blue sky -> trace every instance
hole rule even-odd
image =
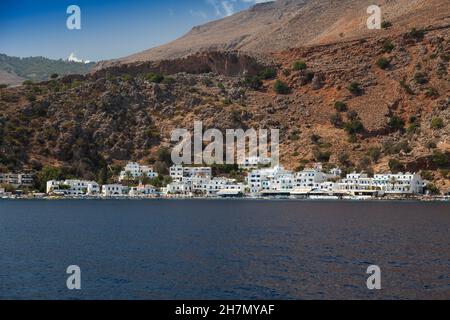
[[[193,26],[224,17],[233,13],[244,9],[258,2],[266,2],[262,0],[108,0],[67,0],[0,0],[0,53],[21,57],[36,56],[43,56],[56,59],[68,57],[70,53],[74,52],[78,58],[96,61],[121,57],[147,49],[173,40],[189,31]],[[67,30],[66,21],[69,16],[66,12],[68,5],[78,5],[81,10],[81,30]]]

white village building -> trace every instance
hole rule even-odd
[[[211,167],[184,167],[180,165],[175,165],[171,167],[170,168],[170,177],[171,177],[173,181],[180,181],[184,178],[187,178],[197,176],[201,176],[207,178],[211,178],[212,176],[212,171]]]
[[[119,196],[123,196],[124,192],[124,188],[122,185],[118,184],[110,184],[108,185],[103,185],[102,188],[102,196],[107,197]]]
[[[147,185],[139,184],[139,185],[135,187],[131,187],[129,191],[129,196],[137,197],[140,196],[145,196],[156,195],[157,193],[157,191],[155,187],[151,185]]]
[[[121,172],[120,171],[119,181],[121,181],[129,179],[135,180],[137,179],[146,177],[151,178],[156,178],[158,175],[151,167],[143,165],[139,165],[138,163],[134,162],[129,162]]]
[[[258,157],[254,156],[256,157],[251,157],[245,158],[243,163],[241,164],[239,164],[239,168],[244,170],[255,169],[259,167],[260,166],[266,166],[271,164],[271,158],[265,157]]]
[[[93,195],[100,193],[100,188],[98,184],[93,181],[79,180],[65,180],[63,181],[51,180],[46,182],[46,193],[49,194],[70,196]]]

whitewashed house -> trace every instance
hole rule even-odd
[[[118,184],[109,184],[107,185],[103,185],[102,188],[102,196],[106,197],[121,196],[122,196],[124,191],[124,187],[122,185]]]
[[[140,184],[136,187],[131,187],[129,191],[129,196],[145,196],[156,195],[157,193],[157,191],[155,187],[151,185],[146,185]]]
[[[211,167],[184,167],[180,165],[175,165],[169,168],[170,175],[173,181],[180,181],[184,178],[188,178],[196,176],[201,176],[207,178],[211,178],[212,176],[212,171]]]
[[[139,165],[138,163],[134,162],[129,162],[125,167],[120,173],[119,177],[119,181],[130,179],[136,180],[137,179],[146,177],[149,178],[156,178],[158,175],[151,167],[143,165]]]
[[[183,177],[183,166],[179,165],[173,165],[175,166],[171,166],[169,170],[170,177],[173,179],[171,180],[175,182],[177,181],[181,181]]]
[[[388,173],[384,174],[375,174],[373,180],[373,185],[383,190],[387,194],[422,194],[424,191],[424,182],[421,176],[417,174],[413,173],[399,173],[397,174]]]
[[[168,194],[180,194],[184,195],[191,194],[192,192],[192,184],[186,183],[188,182],[178,181],[173,181],[173,182],[167,185],[165,189],[165,192]]]
[[[92,182],[94,181],[90,182],[89,182],[87,186],[87,195],[97,195],[101,193],[101,189],[100,185],[96,182]]]
[[[245,185],[241,183],[234,183],[230,184],[227,184],[223,186],[223,188],[216,193],[217,196],[226,197],[236,197],[244,195],[245,191]]]
[[[46,186],[46,193],[49,194],[59,195],[74,196],[80,196],[85,195],[89,193],[89,185],[92,191],[97,187],[97,193],[99,187],[97,183],[92,181],[80,180],[75,179],[71,179],[62,181],[53,180],[47,181]]]
[[[276,166],[272,168],[266,168],[254,170],[250,171],[247,177],[247,182],[250,192],[254,194],[259,193],[265,190],[267,191],[276,189],[276,185],[285,187],[283,186],[289,185],[291,180],[291,176],[293,176],[292,172],[286,170],[281,166]],[[279,178],[277,181],[277,177]]]
[[[29,187],[33,186],[33,174],[29,173],[0,173],[0,184],[7,184],[11,185],[15,188],[22,187]]]
[[[247,157],[249,158],[245,158],[243,163],[241,164],[239,164],[239,168],[245,170],[253,169],[257,169],[260,166],[267,166],[271,164],[271,158],[265,157]]]

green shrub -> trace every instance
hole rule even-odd
[[[401,162],[396,159],[391,159],[388,164],[391,172],[393,173],[397,173],[403,171],[404,171],[405,167],[404,166]]]
[[[289,135],[288,138],[288,139],[292,141],[296,141],[300,139],[299,131],[297,130],[292,131]]]
[[[424,84],[428,83],[427,75],[425,73],[421,72],[416,72],[415,76],[414,74],[414,78],[416,82],[416,83],[420,84]]]
[[[443,128],[444,127],[444,123],[442,118],[438,117],[436,117],[432,119],[431,124],[431,128],[435,130],[438,130]]]
[[[3,89],[8,87],[8,84],[0,84],[0,89]]]
[[[362,123],[359,119],[354,119],[349,122],[345,123],[344,128],[350,135],[353,135],[360,132],[364,131],[364,127]]]
[[[378,67],[384,70],[390,67],[390,62],[387,58],[383,57],[382,57],[378,59],[376,63]]]
[[[146,80],[153,83],[160,83],[164,80],[164,76],[160,74],[156,73],[148,73],[145,77]]]
[[[383,45],[383,51],[387,53],[388,53],[392,52],[395,47],[393,43],[389,40],[386,40]]]
[[[347,112],[347,116],[349,120],[355,120],[359,118],[357,117],[359,117],[357,112],[355,110],[351,110]]]
[[[393,24],[389,21],[385,21],[387,20],[383,21],[382,20],[381,26],[383,29],[387,29],[391,27],[392,25]]]
[[[275,84],[274,85],[274,91],[278,94],[288,94],[290,93],[290,89],[288,85],[280,80],[276,80]]]
[[[357,95],[361,95],[363,92],[362,88],[361,88],[359,83],[355,81],[349,85],[348,89],[352,94]]]
[[[407,94],[413,95],[414,93],[414,92],[408,84],[403,80],[401,80],[400,83],[401,87],[404,89]]]
[[[404,130],[405,122],[399,117],[395,115],[389,119],[389,120],[388,124],[391,129],[395,131],[397,131]]]
[[[417,123],[412,123],[408,126],[407,131],[407,133],[411,134],[417,132],[420,127],[421,126]]]
[[[417,41],[422,41],[425,35],[425,30],[421,29],[417,30],[418,29],[414,28],[410,31],[409,36]]]
[[[381,149],[377,147],[370,147],[367,152],[366,154],[372,159],[372,161],[376,163],[380,159],[381,155]]]
[[[244,85],[249,88],[256,90],[257,90],[261,88],[263,84],[262,80],[257,76],[247,76],[244,80]]]
[[[434,164],[439,167],[443,167],[447,166],[450,162],[450,160],[448,154],[442,152],[437,150],[435,150],[432,155],[431,159],[433,163]]]
[[[421,174],[422,178],[426,180],[432,180],[434,179],[433,175],[431,171],[422,171]]]
[[[347,104],[345,102],[341,101],[336,101],[335,104],[335,109],[339,112],[343,112],[347,111]]]
[[[434,184],[430,183],[426,186],[427,191],[432,195],[436,195],[440,194],[440,191]]]
[[[277,73],[275,69],[273,68],[268,67],[261,70],[261,71],[259,75],[262,79],[266,80],[273,79],[277,76]]]
[[[168,76],[164,77],[163,83],[167,85],[173,85],[176,81],[173,77],[169,77]]]
[[[26,97],[29,102],[33,102],[36,101],[36,96],[34,94],[30,93],[29,92],[26,96]]]
[[[435,88],[431,88],[431,87],[427,89],[425,93],[426,97],[433,98],[437,98],[439,97],[439,93],[438,92]]]
[[[322,138],[318,135],[316,134],[312,134],[310,138],[311,142],[314,144],[318,144]]]
[[[316,147],[316,148],[313,149],[313,155],[314,157],[317,162],[328,162],[331,156],[331,152],[327,151],[323,151]]]
[[[429,150],[437,148],[437,145],[435,141],[427,141],[426,144],[426,148],[431,149]]]
[[[298,61],[294,62],[293,66],[293,70],[298,71],[305,70],[307,69],[307,65],[306,62],[302,61]]]

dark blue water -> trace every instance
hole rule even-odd
[[[442,203],[390,202],[213,201],[8,201],[0,201],[0,299],[353,299],[450,299],[450,205]],[[373,264],[379,265],[382,272],[382,291],[369,291],[366,286],[366,268]],[[82,273],[82,289],[76,292],[66,289],[66,268],[70,265],[79,265]]]

